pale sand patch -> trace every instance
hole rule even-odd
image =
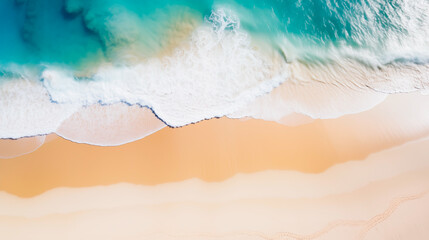
[[[338,165],[321,174],[307,174],[290,171],[271,171],[252,174],[240,175],[221,183],[206,183],[199,180],[194,180],[149,187],[126,184],[78,189],[56,189],[35,198],[25,199],[18,198],[6,193],[0,194],[0,237],[6,239],[194,239],[386,239],[390,236],[399,236],[405,239],[424,239],[429,233],[425,220],[429,217],[429,163],[428,140],[410,143],[372,155],[364,161],[350,162]]]
[[[0,158],[3,159],[13,158],[33,152],[43,145],[45,141],[46,136],[38,136],[36,137],[32,137],[16,139],[0,139]]]
[[[136,105],[132,106],[122,103],[104,106],[97,104],[82,108],[64,121],[56,131],[57,134],[64,138],[75,142],[82,143],[105,146],[113,146],[120,145],[141,139],[167,126],[154,115],[150,109],[140,107]]]

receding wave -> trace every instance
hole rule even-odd
[[[181,0],[173,4],[165,0],[153,2],[144,1],[8,0],[0,3],[0,31],[7,33],[2,37],[0,47],[0,138],[19,138],[29,136],[39,136],[55,132],[69,140],[99,145],[117,145],[136,140],[154,132],[165,126],[178,127],[216,117],[228,116],[234,118],[251,117],[291,124],[306,123],[308,119],[333,118],[370,109],[383,101],[390,94],[409,92],[426,93],[429,83],[429,4],[425,1],[322,1],[231,1],[221,0],[200,2]],[[305,117],[290,121],[297,114]]]

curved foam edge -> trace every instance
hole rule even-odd
[[[45,135],[53,132],[58,128],[62,121],[66,119],[77,110],[81,106],[74,104],[59,104],[51,101],[48,93],[41,83],[42,82],[32,79],[21,78],[23,79],[17,79],[9,80],[0,84],[0,107],[1,111],[0,118],[0,138],[7,139],[15,139],[24,137]]]
[[[288,171],[272,171],[239,175],[222,183],[207,183],[197,180],[148,187],[129,184],[120,184],[109,186],[74,189],[65,188],[55,189],[36,197],[28,199],[18,198],[5,193],[0,193],[0,236],[6,239],[26,239],[30,236],[46,239],[58,239],[66,235],[81,239],[90,238],[131,239],[149,237],[160,239],[202,239],[248,239],[332,239],[356,237],[375,239],[403,234],[413,239],[426,236],[428,230],[414,224],[429,217],[429,185],[428,140],[408,143],[398,147],[373,154],[364,161],[350,162],[335,166],[321,174],[306,174]]]
[[[327,147],[332,148],[336,156],[342,158],[348,159],[352,156],[360,155],[404,143],[410,141],[420,139],[429,136],[429,114],[427,110],[429,106],[429,96],[416,92],[410,93],[393,94],[386,96],[382,95],[380,99],[386,99],[379,103],[368,110],[351,114],[347,114],[338,118],[332,119],[324,119],[314,120],[306,115],[298,114],[287,115],[284,118],[276,119],[279,123],[291,126],[302,124],[306,124],[307,129],[316,129],[321,132],[329,144]],[[315,105],[306,105],[309,107],[315,107],[314,110],[320,112],[321,110],[317,108],[316,102],[309,102]],[[317,94],[313,95],[309,94],[309,99],[313,96],[317,99]],[[267,110],[268,113],[272,105],[268,105]],[[266,115],[262,118],[266,119]],[[317,136],[316,132],[313,136]]]
[[[6,82],[1,87],[4,94],[1,102],[6,113],[1,115],[3,119],[1,126],[5,137],[13,136],[17,138],[25,134],[21,131],[32,130],[32,135],[43,134],[58,131],[58,134],[69,140],[97,145],[118,145],[137,140],[154,132],[164,126],[149,109],[136,106],[129,106],[123,103],[103,106],[97,105],[81,108],[79,112],[77,105],[54,103],[49,100],[48,96],[39,83],[27,80]],[[389,99],[403,98],[387,104],[381,104],[381,107],[377,107],[388,95],[371,91],[363,91],[356,89],[336,87],[335,85],[316,82],[306,84],[286,82],[269,94],[259,98],[248,108],[248,112],[242,115],[276,121],[288,125],[297,125],[310,122],[319,117],[336,117],[363,111],[361,121],[366,122],[371,119],[377,122],[385,116],[392,116],[387,119],[403,119],[403,126],[412,124],[406,123],[412,118],[404,119],[402,117],[425,112],[421,110],[402,115],[400,113],[408,112],[415,108],[425,107],[425,96],[418,93],[401,94],[389,95]],[[427,119],[423,113],[413,119],[419,121],[416,126],[420,126]],[[368,108],[374,108],[375,105],[376,110],[372,111],[373,115],[365,113]],[[17,118],[11,118],[16,112],[20,112]],[[28,96],[34,100],[29,102],[25,101]],[[40,114],[33,110],[45,109]],[[45,121],[49,112],[49,122]],[[310,111],[312,116],[308,117]],[[54,130],[55,125],[59,127]],[[378,110],[380,114],[375,114]],[[402,125],[397,122],[395,124]]]
[[[43,83],[53,100],[60,103],[73,103],[83,105],[89,105],[97,103],[109,104],[124,102],[134,105],[148,106],[156,112],[157,116],[170,126],[178,127],[216,117],[220,117],[233,112],[244,106],[256,97],[269,92],[287,79],[289,73],[287,65],[279,54],[268,54],[257,49],[247,34],[239,29],[239,23],[220,9],[213,12],[211,17],[207,20],[209,24],[198,27],[191,35],[187,41],[176,48],[171,55],[147,59],[131,65],[106,64],[98,68],[93,75],[87,77],[91,80],[78,80],[68,71],[49,66],[43,71],[42,76]]]
[[[308,138],[315,138],[322,135],[326,142],[325,147],[332,149],[330,153],[338,158],[349,159],[358,156],[365,156],[370,153],[402,144],[406,142],[424,138],[429,136],[429,114],[427,110],[429,106],[429,96],[416,92],[410,93],[393,94],[386,96],[382,95],[380,99],[384,99],[380,103],[373,101],[378,104],[372,107],[368,110],[360,109],[361,112],[347,114],[337,118],[331,119],[323,119],[315,120],[303,114],[292,114],[276,120],[280,123],[289,126],[293,126],[304,124],[301,128],[303,135],[307,131],[313,131],[311,135],[304,135]],[[314,110],[320,112],[324,110],[318,109],[316,102],[310,102],[316,106],[310,105],[306,105],[309,107],[315,107]],[[309,99],[313,98],[317,98],[317,94],[309,94]],[[269,112],[271,104],[264,109]],[[354,105],[350,105],[352,110]],[[309,103],[304,101],[301,103]],[[337,104],[336,100],[333,104]],[[322,144],[319,140],[318,144]],[[309,142],[308,146],[312,146]],[[265,114],[264,119],[267,119]]]
[[[120,145],[140,139],[166,126],[149,109],[136,106],[129,106],[122,103],[111,105],[101,106],[97,105],[85,107],[75,104],[58,103],[51,100],[45,88],[37,81],[23,78],[6,81],[0,85],[0,108],[2,112],[0,116],[0,137],[7,148],[1,148],[0,155],[5,158],[30,153],[42,145],[46,134],[55,133],[65,138],[76,142],[97,145]]]
[[[0,139],[0,159],[5,159],[18,157],[33,152],[43,145],[45,141],[46,136],[35,136],[37,137],[22,138],[14,140],[4,139]]]
[[[103,106],[98,104],[85,107],[75,113],[63,122],[60,127],[56,130],[56,134],[64,138],[74,142],[105,146],[113,146],[120,145],[138,140],[147,136],[167,126],[155,116],[150,109],[141,107],[136,105],[132,106],[122,103]]]
[[[319,173],[334,165],[353,160],[361,160],[374,153],[429,136],[429,116],[428,111],[429,97],[415,93],[390,95],[385,101],[369,111],[343,116],[337,119],[316,120],[310,124],[294,127],[283,126],[277,123],[258,120],[244,121],[227,119],[212,120],[178,129],[165,129],[145,140],[114,148],[95,148],[60,140],[32,155],[11,161],[3,161],[4,167],[0,167],[0,175],[5,180],[0,182],[0,188],[19,196],[30,197],[60,186],[77,187],[116,183],[121,180],[139,184],[156,184],[192,178],[197,178],[207,181],[222,181],[242,172],[250,173],[271,169],[289,169],[309,173]],[[31,168],[26,167],[29,160],[35,166]],[[97,169],[97,175],[93,174],[89,169]],[[129,153],[125,159],[121,154],[124,152]],[[54,169],[54,173],[46,174]],[[25,178],[31,174],[32,178]]]
[[[309,122],[307,116],[313,119],[328,119],[337,118],[344,115],[362,112],[370,109],[383,102],[388,95],[403,92],[425,92],[429,85],[429,65],[394,65],[377,68],[365,66],[355,62],[342,61],[334,64],[320,65],[309,65],[298,62],[289,64],[290,75],[289,79],[269,94],[257,98],[250,104],[238,111],[227,116],[235,118],[248,117],[280,122],[292,125]],[[302,116],[297,118],[297,114]]]
[[[429,132],[429,116],[426,111],[429,96],[415,93],[389,95],[386,100],[370,110],[355,114],[351,114],[335,119],[320,120],[311,124],[313,119],[298,114],[292,119],[288,119],[287,125],[294,121],[299,120],[307,121],[309,127],[300,128],[304,135],[308,130],[315,131],[313,138],[320,139],[328,138],[333,148],[341,157],[354,156],[358,153],[370,153],[375,149],[381,149],[426,136]],[[60,136],[76,142],[107,146],[122,144],[142,138],[165,126],[149,109],[136,106],[131,107],[124,104],[103,106],[96,105],[81,109],[64,122],[57,131]],[[284,137],[283,141],[289,141],[291,137]]]
[[[239,29],[239,21],[220,11],[214,11],[209,21],[211,27],[204,25],[196,28],[186,43],[181,44],[169,55],[142,61],[129,65],[106,64],[96,69],[94,75],[77,78],[71,73],[64,69],[47,66],[41,74],[42,84],[36,79],[32,81],[23,79],[2,83],[0,87],[0,105],[2,112],[0,119],[0,138],[16,138],[41,135],[53,132],[60,127],[61,123],[83,107],[101,103],[108,105],[125,102],[131,105],[147,106],[152,109],[163,122],[172,127],[178,127],[216,117],[228,116],[234,118],[250,117],[280,122],[289,125],[297,125],[310,122],[314,119],[336,118],[343,115],[361,112],[372,108],[383,101],[388,94],[401,92],[426,91],[429,85],[429,66],[416,64],[386,65],[375,67],[344,59],[333,64],[307,64],[297,61],[287,63],[277,51],[261,51],[251,40],[247,34]],[[66,138],[73,139],[77,141],[105,145],[101,139],[84,139],[85,133],[77,134],[66,130],[63,126],[59,132]],[[71,129],[84,122],[88,125],[89,109],[82,113],[76,113],[72,119],[83,118],[80,123],[67,123]],[[140,138],[133,135],[128,141],[122,137],[117,142],[107,141],[106,145],[115,145]],[[102,115],[100,109],[95,115]]]

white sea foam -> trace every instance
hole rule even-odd
[[[39,81],[28,79],[14,79],[0,84],[0,138],[20,138],[26,136],[31,136],[42,135],[54,132],[61,123],[78,109],[79,105],[69,104],[56,104],[50,101],[49,96],[46,90]]]
[[[123,66],[103,66],[93,75],[89,81],[78,81],[70,74],[61,69],[49,68],[43,72],[43,82],[55,102],[88,105],[99,102],[110,104],[123,101],[132,104],[144,105],[152,108],[161,119],[171,126],[180,126],[210,118],[222,116],[233,112],[244,106],[256,97],[270,91],[288,78],[289,73],[286,64],[279,58],[273,58],[255,49],[246,33],[241,31],[235,17],[230,17],[223,11],[214,11],[207,21],[213,26],[202,26],[193,33],[188,44],[180,47],[170,56],[159,59],[154,58],[135,65]]]
[[[147,124],[155,118],[149,110],[135,110],[142,106],[150,107],[160,119],[170,126],[181,126],[215,117],[226,116],[235,118],[250,117],[276,121],[293,125],[321,118],[332,118],[368,110],[383,101],[387,94],[402,92],[425,91],[429,88],[429,66],[421,63],[393,63],[384,65],[379,62],[372,64],[369,58],[365,65],[355,59],[353,55],[372,57],[363,50],[358,52],[343,47],[331,56],[335,62],[308,64],[294,59],[290,48],[283,49],[283,57],[276,51],[259,47],[240,27],[240,22],[231,11],[216,10],[206,20],[206,24],[196,28],[187,41],[182,43],[170,53],[157,58],[143,59],[127,64],[106,64],[96,69],[86,78],[77,79],[72,73],[62,68],[47,66],[41,75],[42,83],[36,76],[2,82],[0,86],[0,138],[16,138],[46,134],[53,132],[73,141],[100,145],[117,145],[139,139],[161,128],[164,124]],[[122,104],[119,112],[116,106],[102,107],[93,106],[99,102],[107,105]],[[126,110],[124,102],[132,105],[135,112]],[[417,38],[418,45],[428,40]],[[124,133],[112,129],[120,126]],[[108,128],[112,132],[104,132],[102,128]],[[422,48],[423,55],[427,53],[427,48]],[[96,120],[99,125],[90,124]]]
[[[12,140],[0,140],[0,158],[9,158],[32,152],[44,144],[45,134],[56,133],[64,138],[77,142],[106,146],[119,145],[138,140],[159,130],[165,126],[149,109],[136,106],[129,106],[125,104],[118,104],[106,106],[95,105],[88,107],[82,107],[78,104],[52,102],[48,93],[40,81],[24,77],[17,79],[10,79],[0,84],[0,139],[20,139],[16,141]]]
[[[377,68],[366,66],[353,61],[344,61],[332,64],[314,65],[309,65],[298,62],[294,62],[289,65],[290,78],[284,83],[269,94],[256,98],[254,102],[239,111],[229,115],[234,118],[249,117],[281,122],[283,118],[296,113],[302,114],[315,119],[327,119],[336,118],[346,114],[358,113],[372,108],[383,101],[388,94],[419,91],[423,92],[429,88],[429,65],[410,64],[406,65],[389,65]]]
[[[313,39],[307,39],[305,36],[293,36],[286,34],[281,34],[276,40],[279,47],[287,56],[288,60],[295,60],[300,59],[305,61],[309,59],[319,59],[326,61],[340,62],[345,59],[352,59],[358,62],[374,66],[381,66],[397,62],[402,63],[410,63],[429,64],[429,2],[425,0],[414,0],[416,1],[405,0],[392,3],[377,1],[363,1],[356,5],[358,8],[345,10],[353,12],[353,14],[344,14],[340,20],[350,24],[350,31],[339,28],[334,31],[339,31],[343,30],[348,33],[339,32],[338,40],[333,42],[329,40],[320,44],[314,44]],[[342,34],[345,34],[344,39],[340,38]],[[316,19],[312,19],[316,25]]]

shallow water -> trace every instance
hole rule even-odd
[[[362,92],[362,96],[381,95],[356,108],[364,109],[381,101],[383,93],[408,92],[427,89],[428,83],[429,29],[428,24],[427,1],[318,1],[227,1],[223,0],[207,1],[91,1],[69,0],[65,1],[43,0],[14,1],[8,0],[1,3],[0,32],[4,33],[0,45],[1,91],[3,96],[21,94],[30,96],[21,102],[44,96],[46,100],[38,100],[42,109],[62,109],[52,113],[58,121],[49,127],[29,126],[30,130],[22,131],[8,118],[3,118],[1,138],[15,138],[51,133],[78,108],[98,103],[107,104],[125,103],[149,108],[167,125],[177,127],[220,116],[250,116],[271,120],[277,120],[264,115],[252,103],[279,86],[283,89],[303,86],[303,91],[311,92],[306,86],[322,83],[328,87],[337,88],[346,95],[355,90]],[[22,117],[36,123],[42,119],[34,119],[34,108],[30,103],[26,106],[4,97],[0,103],[5,113],[21,107],[30,114]],[[350,103],[350,110],[341,109],[331,114],[311,113],[299,108],[292,110],[319,119],[359,111]],[[336,104],[346,100],[339,98],[321,106],[322,112]],[[286,103],[270,94],[274,106]],[[291,112],[272,108],[281,118]],[[25,89],[21,87],[23,80],[35,85]],[[49,106],[48,101],[61,106]]]
[[[427,56],[427,40],[423,38],[428,35],[427,24],[427,1],[397,1],[393,3],[388,1],[328,1],[324,0],[312,1],[285,1],[281,0],[259,1],[228,1],[224,0],[206,1],[139,1],[127,0],[91,1],[69,0],[65,1],[45,0],[36,0],[20,1],[8,0],[2,2],[0,28],[3,33],[1,62],[6,65],[12,62],[20,64],[61,64],[77,66],[100,60],[116,61],[114,52],[118,49],[136,45],[136,56],[152,56],[166,47],[170,37],[168,33],[176,27],[176,23],[193,22],[197,25],[205,24],[214,10],[223,8],[228,15],[214,21],[214,28],[221,30],[234,30],[239,22],[243,30],[270,42],[273,46],[281,49],[287,57],[292,56],[302,60],[329,59],[329,51],[333,52],[337,49],[348,49],[353,52],[366,51],[386,61],[405,60],[424,61]],[[411,56],[389,56],[398,50],[389,45],[395,42],[416,52],[403,52]],[[228,18],[236,20],[228,24],[224,25]],[[422,57],[413,55],[420,51]],[[420,41],[420,45],[411,45]]]

